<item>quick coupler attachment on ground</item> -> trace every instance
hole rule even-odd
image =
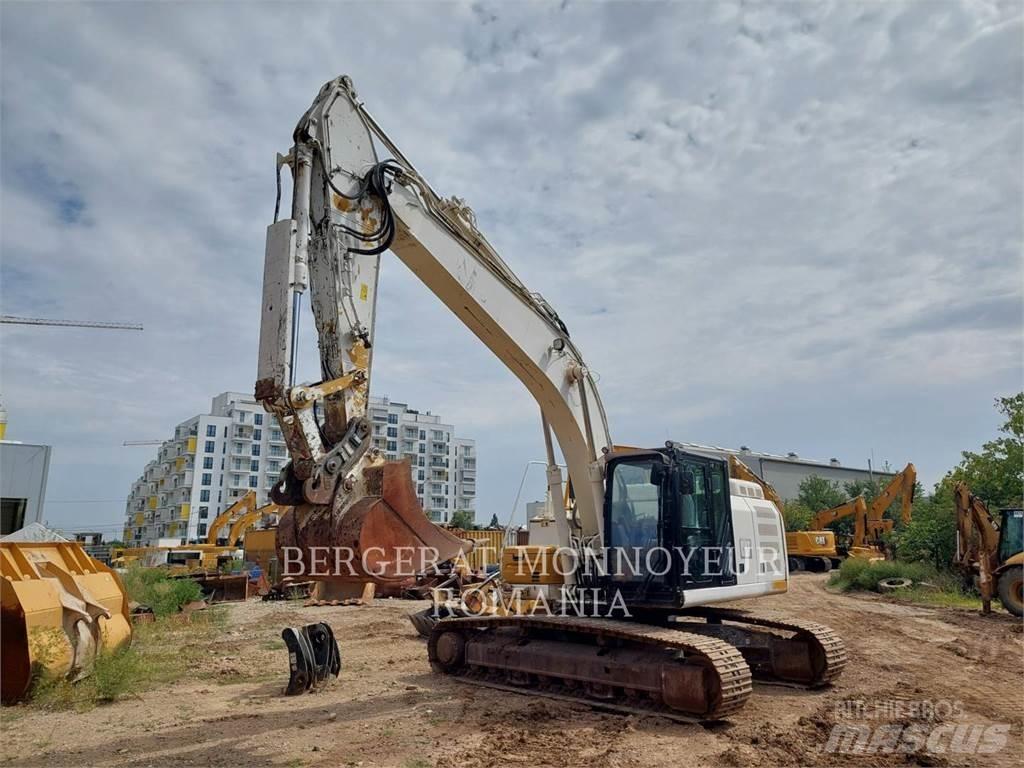
[[[321,622],[299,627],[287,627],[281,633],[289,653],[290,677],[285,693],[289,695],[297,695],[316,687],[330,676],[338,677],[340,670],[340,652],[332,630],[328,624]]]

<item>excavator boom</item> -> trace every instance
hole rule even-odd
[[[230,525],[232,521],[256,509],[257,497],[255,491],[249,491],[230,505],[213,520],[208,529],[206,544],[211,545],[217,545],[222,530]],[[229,539],[229,547],[233,541]]]
[[[377,284],[381,254],[390,250],[520,381],[538,404],[548,466],[547,487],[553,501],[567,490],[556,456],[556,444],[567,468],[571,514],[555,514],[558,546],[545,549],[548,559],[569,552],[572,566],[530,586],[534,597],[548,594],[558,607],[574,606],[586,616],[491,616],[478,620],[444,619],[430,631],[429,656],[435,670],[513,687],[534,681],[585,701],[626,695],[638,710],[696,719],[716,719],[734,712],[749,696],[751,674],[811,688],[829,683],[846,663],[842,643],[824,626],[714,610],[716,602],[781,593],[788,587],[780,513],[753,484],[729,479],[724,461],[689,453],[675,442],[650,450],[615,450],[595,380],[563,320],[541,295],[528,289],[489,244],[464,200],[440,197],[362,105],[348,77],[327,82],[293,132],[293,147],[277,164],[293,171],[292,215],[268,226],[256,396],[280,424],[291,458],[270,498],[289,508],[278,529],[279,558],[294,563],[297,551],[303,576],[339,580],[347,575],[315,573],[316,550],[348,549],[349,579],[387,584],[400,580],[398,548],[433,552],[435,562],[448,560],[468,545],[430,523],[417,499],[408,463],[388,459],[371,446],[367,406],[373,359]],[[295,384],[297,314],[307,288],[319,338],[320,381]],[[651,547],[660,543],[670,567],[666,575],[646,571],[635,578],[586,567],[605,559],[612,546],[625,551]],[[670,552],[684,550],[718,550],[713,573],[689,574]],[[633,621],[619,622],[598,614],[618,597]],[[669,623],[676,615],[700,608],[684,632]]]

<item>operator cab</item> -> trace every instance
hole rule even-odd
[[[602,579],[604,590],[617,590],[628,604],[655,607],[682,607],[684,590],[730,586],[737,583],[733,525],[727,465],[723,460],[686,452],[671,443],[664,449],[631,451],[611,455],[606,466],[606,491],[604,503],[604,526],[607,551],[606,574]]]
[[[1003,564],[1011,557],[1024,549],[1024,509],[1001,509],[1001,518],[999,534],[998,563]]]

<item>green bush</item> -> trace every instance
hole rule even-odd
[[[198,583],[189,578],[172,578],[164,568],[148,568],[132,565],[123,578],[130,600],[150,607],[158,617],[176,613],[185,604],[201,599],[202,593]]]
[[[871,562],[855,558],[847,558],[842,564],[839,570],[833,573],[829,583],[844,591],[859,590],[880,592],[878,585],[880,581],[893,578],[906,578],[915,583],[926,582],[941,588],[955,588],[954,582],[948,577],[940,574],[934,569],[923,563],[892,561]]]
[[[809,529],[814,514],[811,509],[801,502],[797,500],[785,501],[781,511],[783,516],[786,531],[801,531]]]
[[[950,571],[956,548],[956,517],[952,495],[950,489],[939,484],[933,496],[918,499],[913,511],[913,518],[909,524],[893,534],[892,543],[898,557],[902,560],[925,562],[940,571]]]

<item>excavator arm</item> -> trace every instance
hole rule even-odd
[[[881,520],[885,512],[895,501],[899,496],[901,504],[901,520],[904,525],[910,524],[917,476],[915,466],[909,462],[904,469],[895,475],[872,502],[869,507],[868,518],[873,521]]]
[[[233,503],[217,516],[210,525],[207,532],[207,545],[216,545],[218,540],[220,531],[238,517],[250,513],[256,509],[257,498],[255,491],[249,491]],[[229,541],[229,546],[234,541],[233,536]]]
[[[228,538],[228,546],[237,546],[245,532],[259,521],[268,515],[272,514],[276,514],[280,515],[282,511],[278,505],[272,503],[261,507],[252,509],[243,514],[231,523]]]
[[[773,486],[761,478],[755,473],[742,461],[730,453],[729,458],[729,466],[730,476],[734,478],[754,483],[760,486],[765,498],[773,503],[781,513],[784,506],[784,502],[775,490]]]
[[[520,380],[539,404],[548,453],[549,487],[559,499],[563,487],[551,440],[552,432],[564,458],[576,498],[577,540],[601,547],[602,456],[612,445],[603,408],[592,376],[563,322],[542,296],[526,289],[477,228],[473,213],[461,199],[439,197],[362,106],[347,76],[327,82],[297,126],[292,151],[278,162],[293,170],[292,215],[268,227],[256,397],[278,418],[292,458],[272,496],[276,503],[329,508],[342,513],[368,493],[360,474],[382,461],[371,449],[366,404],[370,377],[380,253],[390,249]],[[319,338],[321,381],[295,386],[295,342],[301,297],[308,287]],[[569,523],[557,516],[564,542],[570,541]],[[390,159],[379,162],[377,145],[389,152]]]
[[[831,523],[850,516],[854,516],[855,529],[852,546],[859,547],[865,546],[867,541],[867,505],[862,495],[836,506],[816,513],[810,524],[810,530],[821,530]]]

